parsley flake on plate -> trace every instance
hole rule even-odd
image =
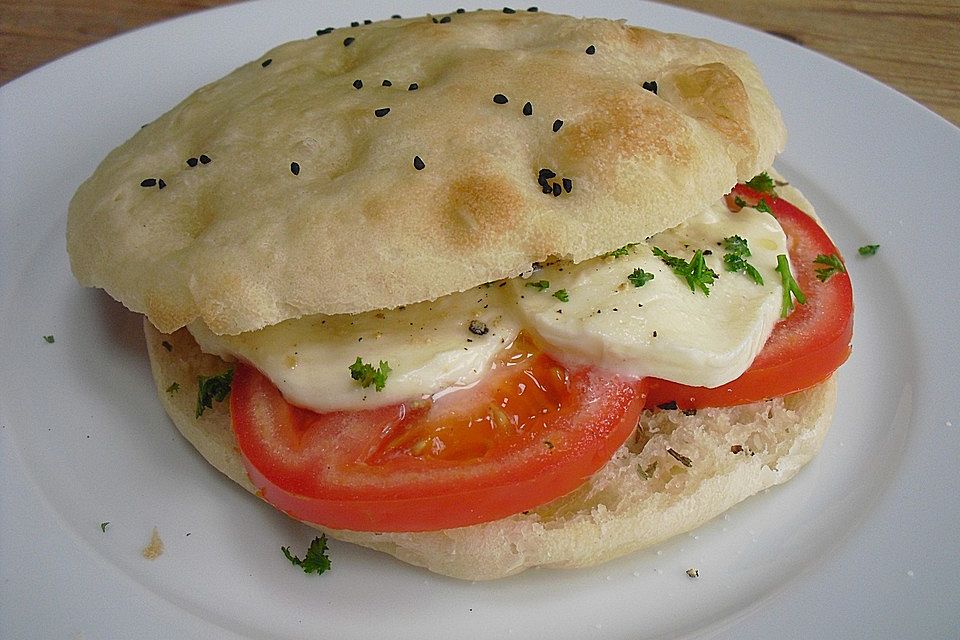
[[[301,567],[305,573],[315,573],[319,575],[330,569],[331,565],[330,560],[327,554],[327,543],[325,535],[321,534],[312,541],[303,559],[291,554],[289,547],[281,547],[281,550],[285,556],[293,565]]]
[[[866,256],[870,256],[875,255],[880,247],[880,244],[870,244],[859,247],[858,252],[861,255]]]

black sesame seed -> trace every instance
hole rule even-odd
[[[349,46],[355,41],[355,37],[348,37],[343,40],[343,44],[345,47]]]
[[[508,7],[504,7],[503,9],[503,13],[508,14],[513,14],[517,12],[513,9]]]
[[[435,16],[434,18],[433,16],[432,21],[434,24],[438,24],[439,22],[439,21]]]
[[[465,9],[461,8],[456,9],[456,11],[457,14],[461,14],[465,13]]]
[[[158,188],[161,189],[165,188],[166,184],[164,180],[163,179],[159,179],[158,182]]]
[[[532,104],[529,101],[524,104],[522,111],[524,116],[531,116],[533,112]]]
[[[205,154],[201,154],[199,157],[199,162],[202,164],[207,164],[211,162],[211,158]]]
[[[316,32],[316,35],[319,36],[325,35],[330,33],[335,30],[334,29],[333,27],[326,27],[328,28],[321,29]]]
[[[528,12],[538,12],[538,7],[534,6],[532,6],[527,9]]]
[[[383,117],[389,113],[390,112],[390,108],[379,108],[374,111],[375,116],[379,118]]]
[[[450,23],[452,19],[451,18],[450,16],[444,16],[438,21],[442,24]]]
[[[390,80],[384,79],[381,84],[381,86],[388,87],[392,86],[392,82]]]
[[[505,104],[508,102],[508,98],[505,95],[497,93],[493,98],[493,101],[498,104]]]
[[[411,83],[408,88],[409,91],[414,91],[418,89],[419,87],[418,83]]]
[[[596,50],[596,48],[594,45],[590,45],[586,48],[585,52],[586,54],[591,55],[595,54]]]
[[[368,25],[372,24],[372,20],[368,19],[365,19],[363,22],[364,25]]]
[[[545,194],[551,194],[553,190],[551,186],[551,185],[544,183],[542,187],[542,192]]]
[[[293,175],[299,175],[300,171],[300,167],[299,163],[295,162],[291,162],[290,166],[290,170]]]
[[[198,163],[198,158],[194,157],[193,157],[186,159],[186,164],[190,167],[196,167]]]
[[[356,21],[352,21],[350,25],[352,27],[356,27],[360,26],[360,23]]]
[[[552,186],[552,192],[554,196],[555,197],[559,196],[562,192],[562,191],[560,183],[559,183],[554,182]]]
[[[568,193],[570,193],[572,189],[572,180],[568,178],[563,178],[562,181],[562,185],[564,190]]]
[[[426,167],[423,161],[418,154],[413,160],[413,164],[416,170],[419,171],[423,170]]]
[[[552,128],[553,132],[558,132],[563,125],[563,121],[559,119],[558,119],[554,121]]]
[[[261,66],[265,68],[265,67],[269,66],[272,62],[272,61],[273,60],[268,58],[261,63]]]
[[[401,15],[397,14],[395,14],[391,16],[391,19],[401,19]]]
[[[657,81],[645,81],[642,85],[643,89],[650,91],[656,95],[658,91]]]
[[[141,187],[152,187],[156,186],[157,182],[158,181],[154,178],[148,178],[143,180],[140,184]]]
[[[358,90],[362,88],[363,84],[361,79],[356,79],[352,84],[353,87]]]
[[[541,168],[538,173],[538,183],[542,185],[546,183],[546,181],[552,178],[556,177],[557,174],[551,170],[547,168]]]

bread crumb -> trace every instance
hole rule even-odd
[[[164,550],[164,545],[159,535],[157,528],[155,526],[152,531],[150,541],[143,549],[141,553],[144,558],[150,560],[154,560],[162,554]]]

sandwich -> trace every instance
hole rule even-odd
[[[467,579],[497,579],[534,566],[577,567],[603,562],[697,527],[752,494],[790,479],[820,449],[836,400],[835,372],[850,353],[853,296],[842,258],[805,198],[771,166],[786,139],[781,116],[755,67],[744,53],[719,44],[605,20],[506,10],[453,13],[319,30],[309,38],[281,45],[194,93],[109,154],[70,202],[66,239],[74,274],[83,285],[101,288],[143,317],[147,348],[159,397],[174,424],[207,461],[250,492],[331,537],[377,549],[437,573]]]

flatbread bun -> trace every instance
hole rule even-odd
[[[785,138],[781,117],[753,64],[743,52],[692,37],[660,33],[605,19],[581,19],[538,12],[479,11],[382,22],[334,31],[280,46],[196,92],[113,151],[78,190],[68,210],[67,241],[73,271],[82,284],[101,288],[169,333],[199,318],[215,333],[236,334],[304,315],[351,313],[415,303],[515,275],[552,256],[581,261],[676,225],[721,197],[738,180],[747,180],[771,165]]]
[[[832,378],[807,391],[764,402],[723,409],[703,409],[691,415],[678,410],[645,412],[635,435],[582,488],[537,509],[489,523],[434,532],[402,533],[372,533],[319,528],[334,538],[373,548],[434,572],[458,578],[476,580],[505,577],[536,566],[569,568],[593,565],[646,547],[699,526],[760,490],[788,481],[819,449],[832,418],[837,388]],[[213,466],[252,493],[258,494],[244,468],[231,427],[228,403],[220,403],[195,418],[197,375],[221,374],[228,365],[215,356],[202,353],[186,329],[164,335],[144,319],[148,349],[159,396],[177,428]],[[689,466],[669,453],[670,448],[688,461]],[[175,393],[168,390],[175,381],[181,387]]]

